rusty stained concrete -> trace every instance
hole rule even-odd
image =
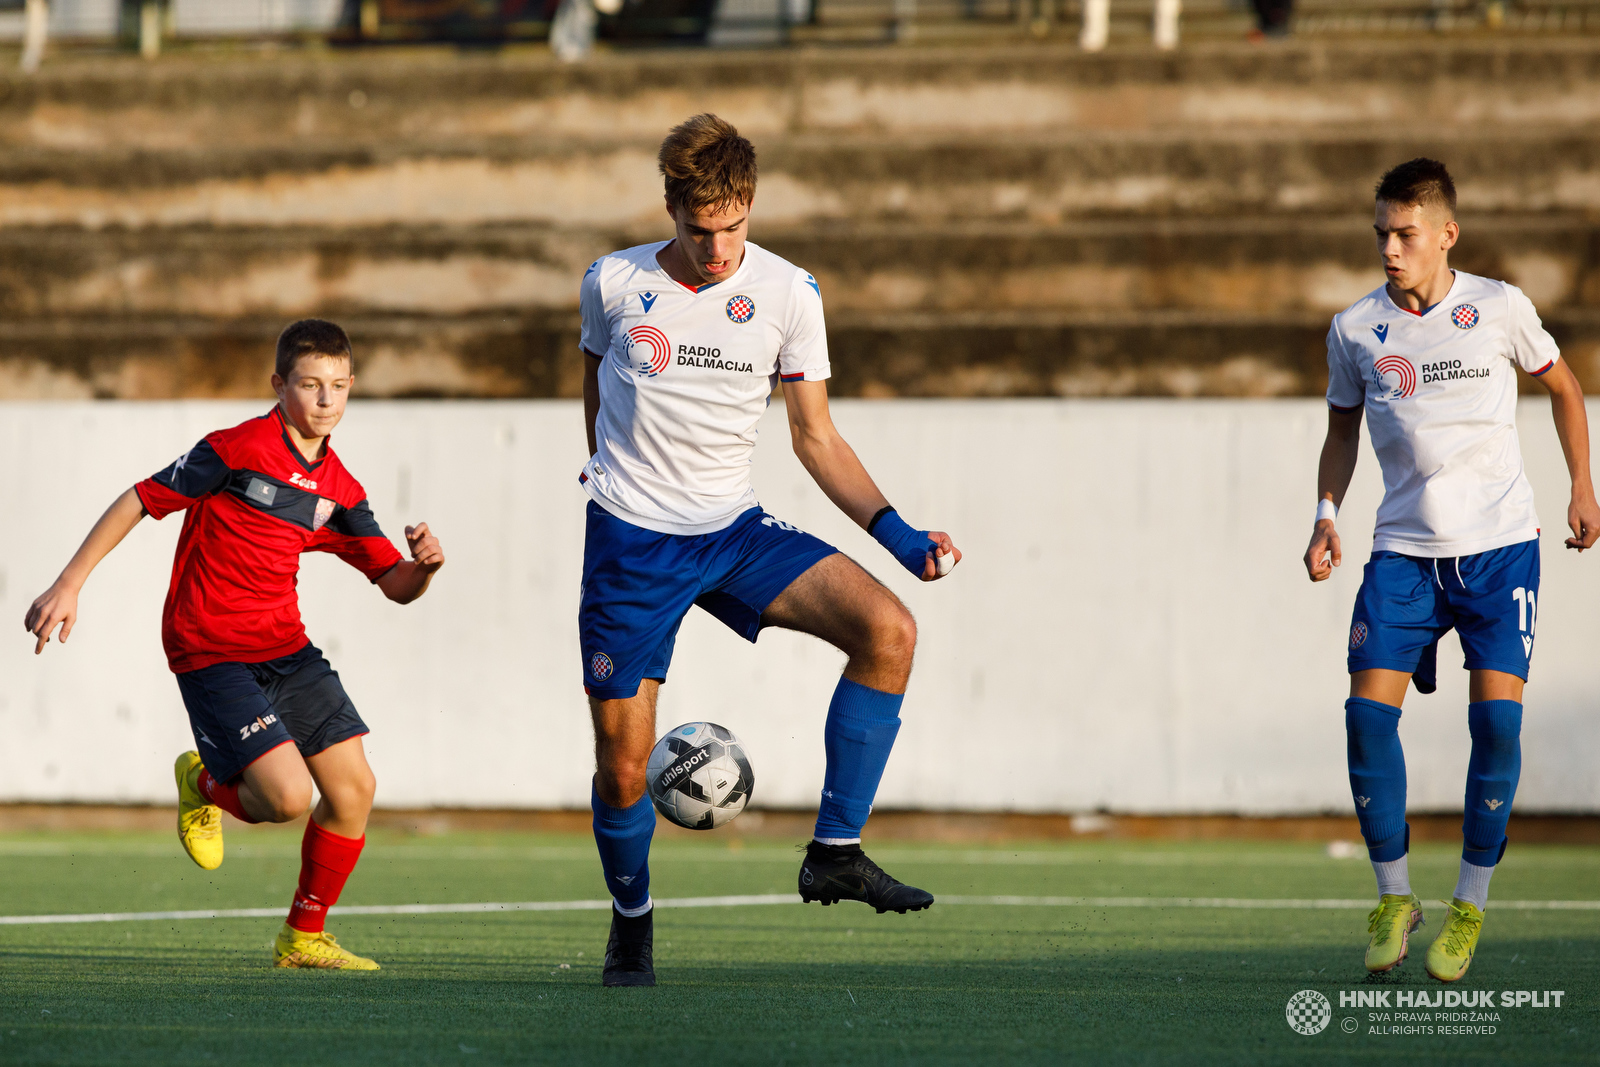
[[[1455,261],[1465,269],[1517,282],[1536,300],[1581,377],[1592,382],[1599,334],[1600,44],[1585,40],[1294,43],[1268,50],[1209,44],[1170,55],[1029,47],[605,55],[574,69],[521,50],[487,57],[417,49],[352,54],[61,60],[32,80],[0,72],[0,397],[264,396],[265,353],[286,318],[335,315],[358,337],[363,392],[388,396],[569,396],[577,394],[575,288],[584,265],[603,251],[667,235],[652,149],[663,128],[692,111],[713,105],[758,140],[763,170],[755,238],[817,274],[827,299],[840,395],[1300,395],[1320,392],[1326,317],[1378,284],[1365,218],[1376,173],[1413,153],[1443,155],[1459,176],[1466,236]]]

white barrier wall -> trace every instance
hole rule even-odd
[[[836,421],[909,520],[950,531],[968,556],[949,580],[923,587],[827,504],[789,452],[781,403],[768,412],[754,477],[765,507],[840,546],[889,583],[917,614],[922,633],[901,736],[879,796],[880,807],[1062,811],[1287,813],[1349,810],[1342,721],[1345,635],[1381,485],[1367,447],[1340,522],[1348,555],[1332,581],[1312,587],[1299,564],[1313,513],[1315,463],[1326,419],[1321,401],[914,401],[838,401]],[[424,600],[398,608],[332,556],[306,556],[300,582],[306,621],[366,717],[383,806],[586,807],[592,762],[575,629],[584,500],[575,478],[584,455],[580,405],[569,402],[356,402],[334,440],[394,540],[406,522],[428,519],[450,560]],[[159,642],[159,619],[180,519],[142,523],[89,581],[73,638],[36,659],[20,621],[110,499],[212,430],[266,410],[266,403],[1,403],[0,615],[11,629],[0,645],[0,800],[169,801],[171,758],[193,742]],[[1593,655],[1600,559],[1561,550],[1567,481],[1545,402],[1527,401],[1518,414],[1546,533],[1534,680],[1528,689],[1520,811],[1600,811]],[[659,726],[705,717],[735,729],[751,748],[760,805],[811,806],[822,777],[821,723],[842,657],[814,639],[769,630],[753,648],[696,610],[684,624]],[[1465,675],[1453,636],[1442,644],[1440,693],[1408,697],[1403,725],[1414,809],[1459,810],[1467,751]]]

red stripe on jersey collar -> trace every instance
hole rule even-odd
[[[271,413],[276,416],[280,426],[280,434],[285,447],[289,453],[306,472],[314,472],[326,459],[331,449],[331,434],[323,439],[321,458],[309,462],[294,443],[288,432],[288,424],[280,406],[275,405]]]

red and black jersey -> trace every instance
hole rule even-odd
[[[225,661],[257,663],[291,654],[309,643],[300,615],[296,587],[301,552],[332,551],[375,582],[403,558],[377,525],[361,488],[329,446],[320,460],[309,463],[291,441],[279,408],[232,428],[211,433],[169,467],[134,487],[146,511],[156,519],[187,508],[163,615],[163,641],[172,671],[180,674]]]

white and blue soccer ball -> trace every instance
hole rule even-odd
[[[711,830],[730,822],[745,808],[751,796],[754,780],[750,762],[740,741],[732,732],[717,724],[696,722],[675,727],[659,740],[647,762],[648,791],[657,810],[669,820],[688,829]]]

